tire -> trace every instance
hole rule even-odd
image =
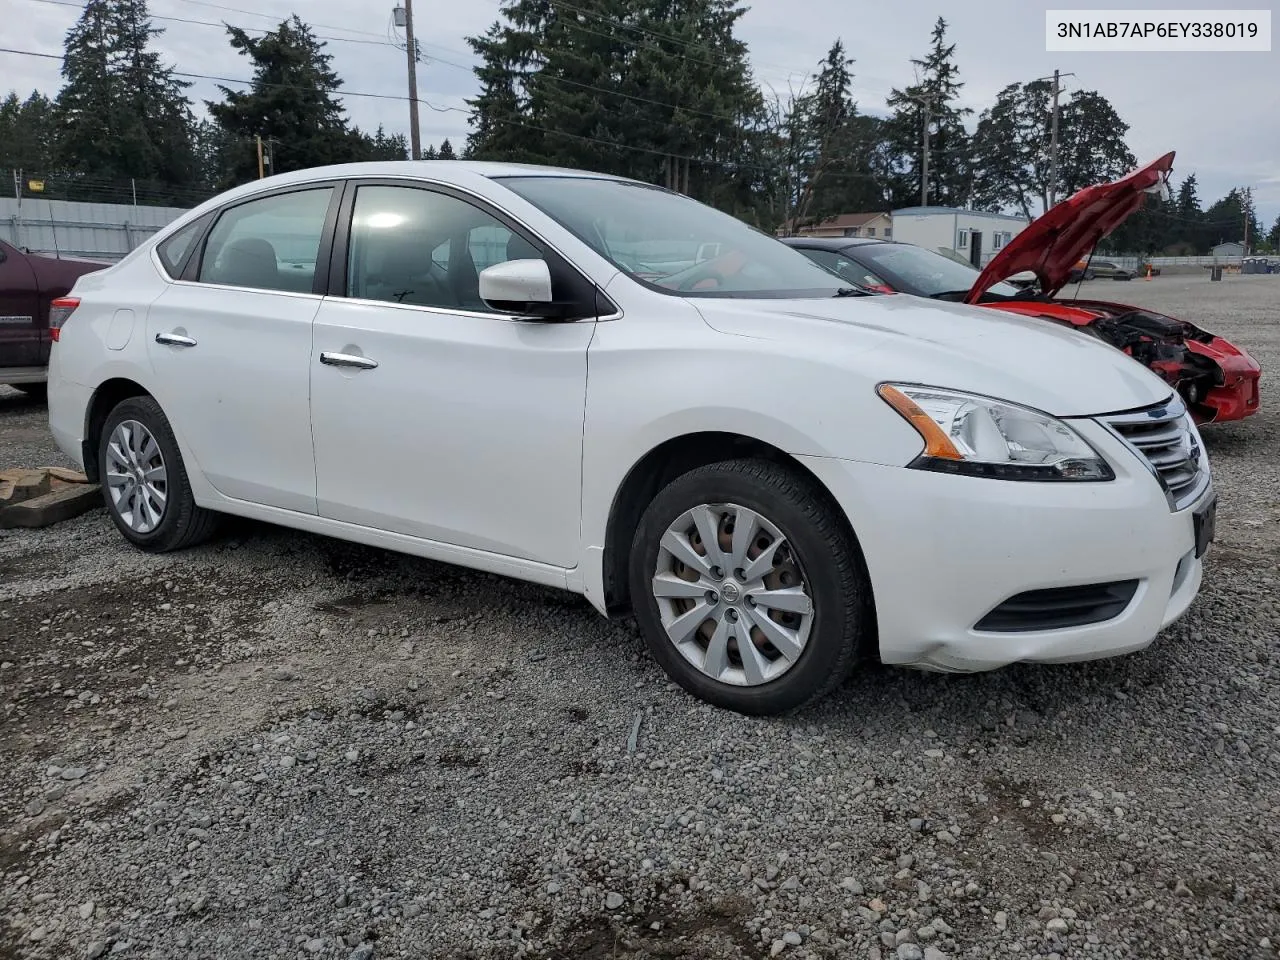
[[[34,383],[12,384],[13,387],[27,396],[35,400],[42,401],[47,400],[47,382]]]
[[[824,490],[809,479],[767,460],[742,459],[703,466],[678,477],[656,495],[643,514],[633,540],[629,575],[632,605],[647,645],[668,676],[691,694],[716,706],[751,715],[773,715],[794,711],[830,692],[847,678],[862,653],[873,643],[875,632],[870,587],[861,553]],[[700,599],[659,600],[654,591],[662,562],[665,584],[680,588],[674,576],[685,578],[692,592],[715,576],[675,562],[675,555],[663,544],[670,527],[688,523],[690,512],[703,505],[713,505],[706,523],[716,523],[720,548],[734,547],[729,518],[754,514],[745,556],[768,554],[771,571],[762,581],[744,567],[721,571],[716,591],[698,595]],[[722,627],[728,631],[745,627],[753,638],[753,678],[737,648],[738,638],[721,642],[723,670],[707,672],[711,648]],[[786,656],[765,641],[758,625],[762,616],[790,625],[783,636],[803,636],[798,655]],[[811,604],[807,624],[803,612],[782,612],[758,601],[785,588],[795,601],[795,578]],[[691,639],[678,647],[663,622],[696,622],[693,605],[707,602],[708,616],[690,631]],[[710,562],[695,532],[683,541]],[[770,527],[783,539],[770,550],[761,551],[761,545],[778,539],[764,527]]]
[[[182,458],[171,427],[158,403],[150,396],[137,396],[122,401],[108,415],[98,442],[98,464],[104,500],[108,513],[123,536],[141,550],[156,553],[167,552],[194,546],[209,539],[215,532],[220,519],[219,515],[196,505]],[[164,501],[156,523],[146,524],[158,513],[153,508],[137,507],[133,510],[124,509],[130,501],[123,498],[117,503],[120,486],[111,482],[111,476],[122,476],[119,455],[112,450],[114,440],[117,451],[123,449],[117,431],[123,424],[131,436],[142,436],[141,432],[129,427],[130,423],[138,425],[153,439],[159,455],[164,480],[154,479],[153,488],[160,489],[163,484]],[[145,516],[142,523],[130,519],[139,511]],[[154,458],[147,458],[144,463],[155,464]]]
[[[1093,271],[1085,271],[1084,278],[1087,282],[1088,281],[1094,280],[1096,276]]]

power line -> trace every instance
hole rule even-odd
[[[295,84],[286,84],[250,79],[230,78],[176,70],[172,72],[174,76],[243,85],[314,92],[314,87]],[[337,96],[348,96],[377,99],[398,100],[407,100],[408,96],[336,89],[329,92]],[[65,55],[22,50],[10,48],[0,48],[0,53],[6,53],[61,61],[65,59]],[[440,107],[423,100],[419,100],[435,112],[470,112],[460,107]]]
[[[219,28],[224,29],[232,27],[251,33],[271,33],[270,29],[262,27],[241,27],[223,22],[209,21],[180,17],[155,14],[149,14],[149,19],[170,22]],[[396,46],[390,41],[385,39],[375,40],[350,37],[315,35],[315,39],[369,45]],[[77,9],[83,9],[82,5],[68,0],[29,0],[34,2]],[[348,28],[328,26],[316,24],[326,29],[347,30]],[[245,12],[226,7],[219,7],[236,12]],[[260,16],[269,16],[264,14],[256,14]],[[211,6],[219,6],[214,4],[207,4]]]

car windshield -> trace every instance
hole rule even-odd
[[[654,289],[696,297],[781,298],[814,298],[835,296],[842,286],[838,279],[795,250],[735,218],[689,198],[658,187],[606,179],[537,176],[500,178],[504,185],[546,213],[619,268]]]
[[[897,290],[918,296],[935,297],[967,293],[978,278],[979,271],[970,264],[928,249],[904,243],[865,243],[849,250],[857,259],[882,276]],[[985,292],[999,296],[1017,296],[1021,291],[1014,285],[998,281]]]

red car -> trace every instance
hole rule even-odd
[[[1049,210],[1009,242],[981,272],[934,251],[898,242],[853,239],[788,238],[785,242],[864,290],[887,287],[897,292],[964,302],[1071,325],[1089,332],[1130,355],[1166,380],[1182,397],[1198,423],[1239,420],[1258,412],[1260,366],[1245,350],[1193,324],[1142,308],[1106,301],[1055,298],[1094,246],[1140,208],[1146,194],[1166,187],[1174,156],[1172,152],[1119,180],[1086,188]],[[1025,271],[1036,274],[1039,289],[1021,290],[1004,280]]]
[[[53,258],[26,253],[0,240],[0,384],[7,384],[34,395],[44,394],[51,339],[49,320],[52,301],[66,295],[80,276],[107,267],[107,263]]]

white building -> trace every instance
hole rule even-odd
[[[893,239],[940,251],[959,254],[976,266],[983,266],[1005,245],[1028,225],[1029,221],[1021,217],[941,206],[917,207],[892,210]]]

